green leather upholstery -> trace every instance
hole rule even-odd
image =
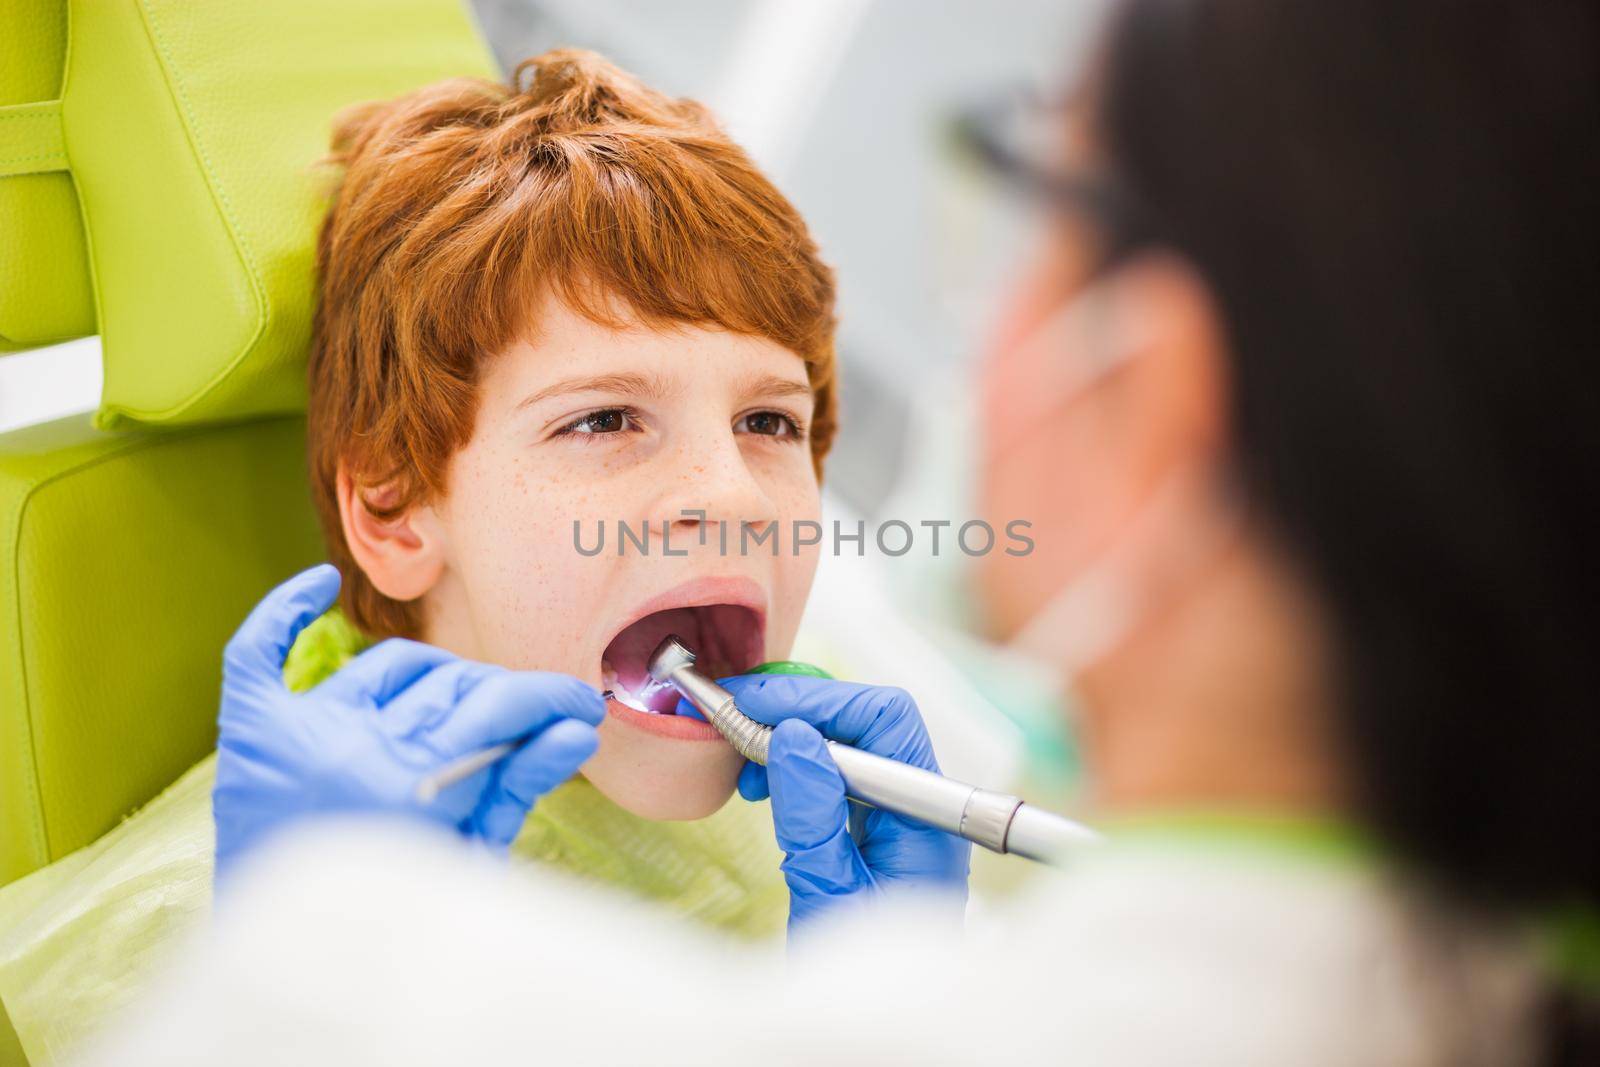
[[[95,431],[86,415],[0,434],[0,756],[0,885],[92,842],[213,748],[222,646],[252,605],[275,583],[323,556],[305,477],[302,418],[276,418],[225,427],[111,435]]]
[[[312,165],[326,153],[333,115],[351,103],[391,97],[426,83],[457,75],[494,75],[493,63],[458,0],[238,0],[198,3],[192,0],[72,0],[69,61],[63,93],[63,133],[84,208],[97,286],[105,371],[100,426],[111,427],[127,421],[192,423],[304,409],[304,363],[313,306],[314,241],[329,176]]]
[[[7,0],[0,8],[0,269],[0,336],[9,350],[100,330],[105,386],[97,425],[212,422],[303,410],[303,366],[313,307],[314,239],[332,175],[319,169],[335,115],[347,105],[385,98],[451,76],[495,76],[494,64],[460,0]]]
[[[0,353],[58,342],[95,333],[95,313],[83,230],[73,182],[62,170],[65,160],[45,159],[38,131],[45,119],[9,108],[59,99],[67,43],[66,0],[5,0],[0,5],[0,176],[0,274]]]

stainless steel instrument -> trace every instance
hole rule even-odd
[[[1040,862],[1055,862],[1074,846],[1098,840],[1096,832],[1080,824],[1029,805],[1017,797],[988,790],[829,740],[830,753],[844,780],[847,794],[854,801],[898,814],[961,837],[997,853],[1017,855]],[[753,762],[766,765],[772,728],[753,721],[739,709],[731,693],[694,668],[695,655],[678,637],[668,635],[652,654],[647,668],[653,681],[669,684],[691,702],[739,753]]]
[[[462,781],[511,754],[520,746],[520,740],[500,743],[456,759],[423,779],[414,790],[414,800],[421,805],[431,804],[443,790]],[[603,699],[609,699],[613,694],[611,690],[606,690],[601,695]]]

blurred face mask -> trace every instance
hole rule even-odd
[[[1225,499],[1219,503],[1219,480],[1215,471],[1192,468],[1175,471],[1144,501],[1117,539],[1068,580],[1019,627],[1006,644],[1007,650],[1052,672],[1070,689],[1078,675],[1113,651],[1170,593],[1172,587],[1205,565],[1236,532],[1236,509]],[[1038,402],[1015,422],[1021,434],[1074,403],[1140,355],[1149,337],[1138,320],[1119,305],[1113,280],[1091,283],[1047,318],[1022,343],[1023,347],[1046,346],[1052,357],[1045,365],[1063,367],[1060,379],[1037,391]]]

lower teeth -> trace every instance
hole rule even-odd
[[[609,663],[602,663],[602,678],[603,688],[610,691],[613,699],[627,707],[646,714],[673,714],[669,711],[657,711],[649,707],[637,696],[621,685],[617,678],[616,673]],[[659,683],[647,682],[647,691],[655,688]]]
[[[625,689],[615,688],[613,692],[613,699],[634,710],[648,714],[658,714],[641,702]]]

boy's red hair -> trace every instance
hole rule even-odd
[[[546,292],[597,323],[620,327],[619,306],[647,325],[702,324],[770,338],[803,358],[816,397],[810,444],[818,475],[835,430],[833,280],[799,214],[697,103],[657,94],[592,52],[559,49],[521,63],[507,84],[456,78],[391,101],[354,107],[337,120],[330,161],[345,168],[317,244],[320,292],[309,362],[308,446],[311,482],[331,559],[344,575],[342,606],[355,625],[372,636],[417,636],[421,623],[416,603],[395,601],[376,590],[357,566],[343,537],[336,486],[341,464],[359,487],[386,487],[382,507],[362,498],[371,513],[390,519],[414,504],[443,496],[448,460],[472,435],[479,363],[529,328]]]

